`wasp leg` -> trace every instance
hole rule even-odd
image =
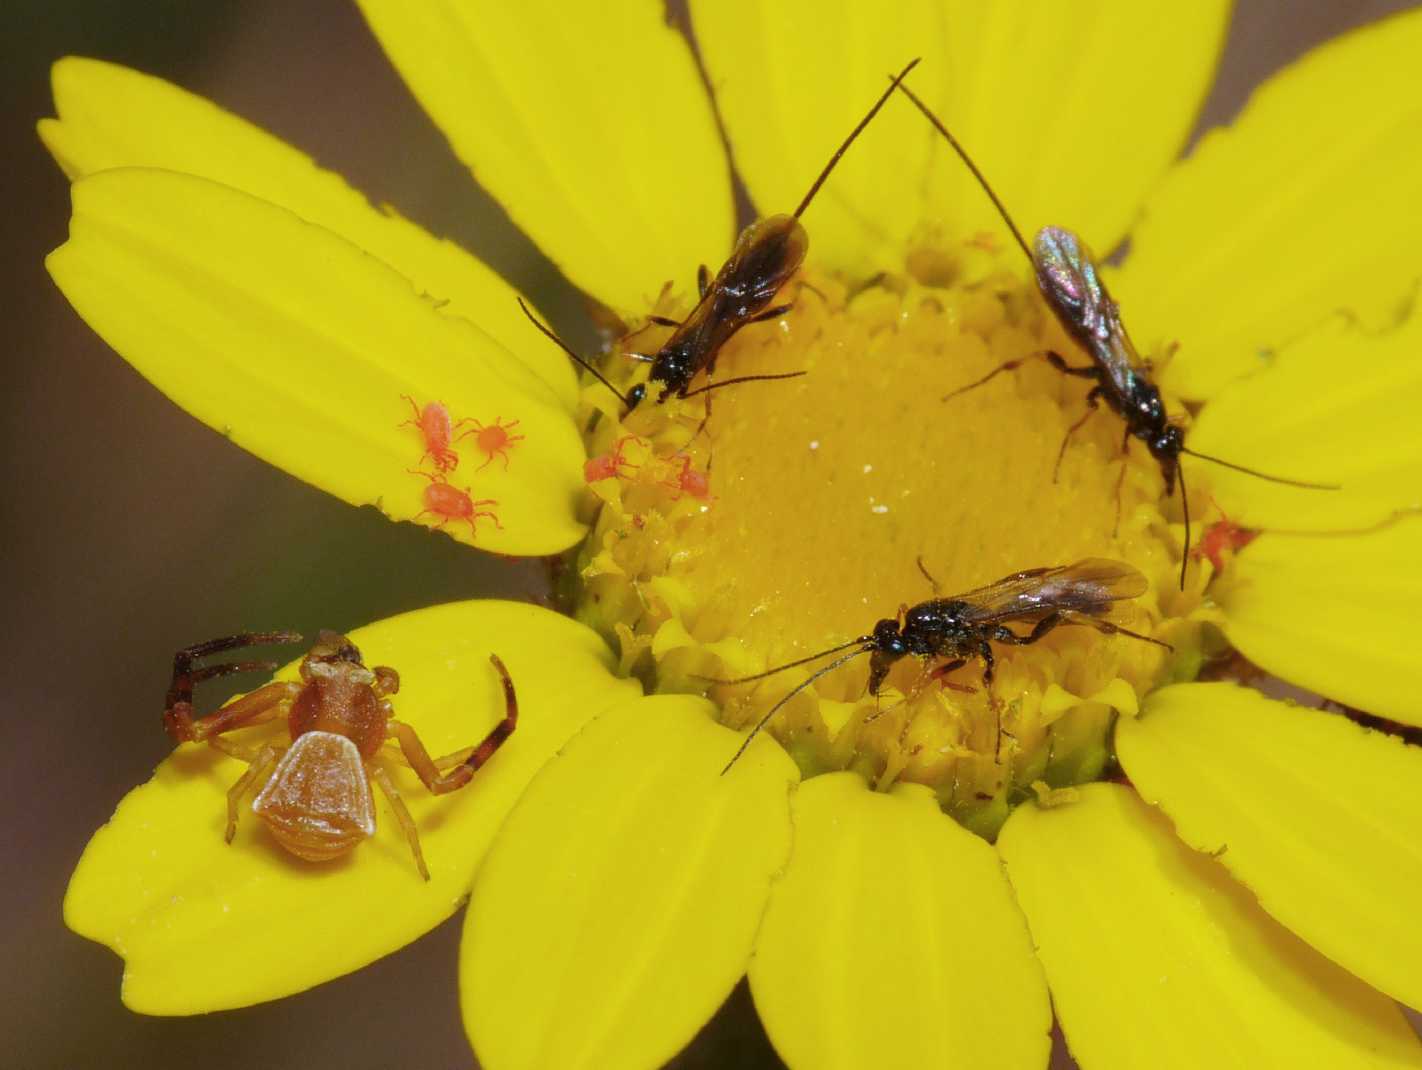
[[[983,639],[977,652],[983,663],[983,685],[991,701],[992,695],[991,685],[995,669],[995,656],[988,641]],[[1019,638],[1009,632],[1013,639]],[[1001,631],[1009,631],[1003,627]],[[1000,637],[993,635],[995,639]]]
[[[789,303],[771,308],[765,311],[760,313],[746,321],[748,323],[759,323],[779,319],[793,309],[793,303]]]
[[[1123,635],[1153,644],[1173,652],[1173,647],[1165,642],[1128,629],[1108,621],[1087,614],[1069,610],[1062,610],[1057,613],[1063,623],[1086,626],[1109,635]]]
[[[945,677],[949,674],[964,666],[967,662],[965,658],[956,658],[936,668],[929,674],[931,679],[936,679],[942,687],[963,693],[972,693],[975,689],[970,686],[948,681]]]
[[[1129,448],[1131,432],[1128,424],[1123,433],[1121,464],[1116,482],[1115,493],[1115,516],[1113,524],[1112,537],[1118,537],[1121,514],[1121,499],[1125,474],[1129,458]]]
[[[1045,358],[1055,369],[1064,374],[1078,377],[1094,379],[1099,382],[1101,374],[1100,370],[1094,365],[1080,366],[1069,366],[1062,356],[1054,351],[1046,351]]]
[[[697,279],[697,283],[699,296],[704,298],[710,287],[711,279],[710,273],[708,268],[704,263],[698,266]]]
[[[648,323],[670,328],[676,328],[681,326],[681,322],[671,318],[650,313],[647,317]]]
[[[1028,361],[1040,356],[1047,360],[1053,367],[1064,374],[1099,379],[1099,373],[1093,365],[1078,368],[1067,365],[1064,359],[1057,352],[1048,350],[1005,362],[1001,364],[979,379],[944,395],[940,400],[945,402],[955,397],[984,385],[1002,373],[1016,369]]]
[[[1005,626],[999,625],[993,628],[988,636],[992,641],[1013,645],[1029,645],[1036,642],[1057,626],[1067,620],[1067,611],[1054,611],[1049,613],[1035,624],[1029,633],[1020,636]]]
[[[929,572],[924,562],[921,554],[916,557],[916,564],[921,574],[928,580],[935,595],[940,594],[940,584],[933,575]]]
[[[1057,481],[1060,467],[1068,444],[1074,434],[1090,417],[1097,410],[1099,398],[1103,395],[1103,388],[1098,385],[1091,390],[1086,396],[1087,410],[1067,431],[1063,439],[1054,465],[1053,476],[1053,483]]]

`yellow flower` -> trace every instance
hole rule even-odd
[[[68,924],[126,957],[124,1001],[147,1014],[185,1014],[271,999],[340,975],[408,942],[470,899],[460,975],[465,1024],[483,1066],[657,1066],[683,1047],[745,974],[771,1041],[790,1065],[1043,1066],[1053,1010],[1084,1066],[1158,1064],[1419,1065],[1422,1052],[1393,1000],[1421,1006],[1422,756],[1398,738],[1228,682],[1190,683],[1223,639],[1269,673],[1398,723],[1422,724],[1416,640],[1422,461],[1422,320],[1405,315],[1417,269],[1422,16],[1393,19],[1321,49],[1263,87],[1242,117],[1168,172],[1211,74],[1229,11],[1223,2],[1191,4],[1165,19],[1145,5],[907,4],[898,13],[836,12],[805,1],[768,7],[692,2],[694,26],[736,161],[758,205],[787,209],[908,51],[924,55],[914,88],[951,122],[1024,227],[1068,224],[1101,251],[1132,240],[1111,287],[1144,350],[1179,349],[1158,377],[1174,412],[1194,411],[1191,447],[1247,466],[1342,483],[1339,493],[1308,492],[1191,466],[1191,500],[1262,533],[1214,572],[1202,563],[1176,591],[1183,532],[1154,465],[1139,448],[1118,464],[1120,425],[1097,415],[1053,480],[1051,462],[1082,393],[1036,366],[953,407],[938,397],[1001,363],[1065,341],[1028,288],[986,200],[913,109],[893,99],[806,214],[812,256],[789,318],[740,332],[720,371],[809,369],[804,379],[727,391],[701,433],[699,401],[620,411],[521,318],[513,291],[473,258],[365,200],[291,148],[172,86],[106,64],[66,59],[54,71],[58,113],[40,132],[75,183],[72,233],[48,267],[81,316],[164,392],[237,443],[340,497],[505,554],[552,554],[578,545],[578,614],[605,634],[532,606],[469,602],[412,613],[352,633],[370,661],[395,665],[406,683],[396,705],[435,751],[474,742],[501,714],[487,653],[503,657],[521,694],[521,727],[466,790],[432,801],[402,773],[433,877],[422,884],[391,821],[346,861],[316,866],[288,859],[246,821],[230,849],[219,842],[235,760],[181,747],[92,840],[65,899]],[[363,2],[371,28],[458,153],[573,281],[628,319],[688,308],[683,290],[696,263],[723,260],[733,227],[728,171],[692,55],[655,6]],[[628,670],[676,692],[842,642],[926,591],[915,557],[957,591],[1017,569],[1100,555],[1127,559],[1152,581],[1124,618],[1177,650],[1067,628],[1002,660],[994,698],[892,681],[904,703],[866,699],[860,665],[808,689],[724,777],[737,733],[793,685],[640,698]],[[410,403],[524,436],[453,442],[459,466],[441,472]],[[586,484],[588,452],[610,457],[623,442],[635,469]],[[487,503],[482,519],[432,485]],[[834,497],[854,474],[854,508]]]

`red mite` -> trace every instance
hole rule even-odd
[[[1221,512],[1221,519],[1209,526],[1197,545],[1190,554],[1197,559],[1208,558],[1214,569],[1215,574],[1219,574],[1224,568],[1223,555],[1225,551],[1237,551],[1246,546],[1258,536],[1258,531],[1245,528],[1231,520]]]
[[[629,442],[635,442],[642,446],[646,446],[646,442],[634,434],[620,437],[608,453],[589,458],[585,463],[584,470],[585,481],[590,483],[619,476],[623,469],[635,469],[640,466],[629,462],[625,459],[625,451]]]
[[[458,466],[458,455],[450,444],[455,429],[468,421],[464,419],[454,424],[446,407],[441,402],[431,401],[421,408],[410,395],[401,395],[409,403],[413,411],[413,418],[402,422],[398,427],[415,427],[421,434],[426,449],[421,458],[430,457],[437,470],[441,472],[449,471]]]
[[[499,501],[491,499],[472,500],[467,488],[461,490],[449,484],[445,477],[416,470],[407,470],[412,474],[423,476],[431,481],[424,490],[422,498],[424,509],[413,519],[418,520],[428,513],[440,518],[434,527],[443,528],[450,520],[464,520],[469,523],[472,535],[477,535],[476,519],[480,517],[488,517],[502,531],[502,525],[495,512],[478,508],[482,506],[497,506]]]
[[[272,682],[202,717],[194,717],[193,692],[196,683],[232,673],[276,668],[275,662],[221,663],[195,667],[196,659],[246,646],[300,641],[296,633],[247,633],[204,642],[177,652],[163,718],[166,730],[176,742],[204,742],[250,766],[227,792],[226,842],[233,842],[242,800],[255,791],[251,807],[282,847],[301,858],[319,862],[345,854],[376,831],[371,782],[383,790],[408,842],[420,875],[429,880],[416,826],[380,759],[386,739],[395,740],[406,762],[433,795],[462,789],[517,728],[518,710],[514,686],[504,665],[495,654],[489,658],[502,681],[506,715],[477,745],[433,760],[411,726],[396,719],[390,697],[400,689],[397,670],[384,666],[365,667],[358,649],[344,636],[324,630],[300,664],[300,681]],[[228,739],[226,733],[286,718],[291,744],[284,748],[274,742],[260,747]]]
[[[473,425],[470,430],[459,436],[460,440],[472,434],[476,436],[476,444],[479,450],[486,455],[486,459],[477,470],[481,470],[489,465],[497,457],[503,459],[504,471],[508,470],[510,447],[526,437],[521,434],[509,434],[521,422],[516,419],[504,424],[501,418],[496,418],[493,424],[485,426],[477,420],[468,420]]]
[[[670,459],[673,463],[680,461],[680,469],[674,472],[671,478],[663,483],[677,492],[675,497],[679,499],[683,493],[699,500],[705,500],[710,496],[709,475],[693,468],[691,456],[684,454],[678,454]]]

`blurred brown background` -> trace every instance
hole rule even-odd
[[[59,914],[67,877],[91,833],[171,749],[157,719],[175,648],[246,628],[343,629],[421,605],[469,596],[535,597],[541,588],[537,568],[480,555],[438,535],[346,506],[256,461],[181,413],[127,367],[72,313],[44,273],[43,256],[67,234],[68,187],[33,135],[34,120],[50,113],[48,65],[68,52],[115,60],[164,77],[209,97],[294,143],[380,201],[475,251],[535,298],[577,342],[579,300],[552,266],[482,197],[388,66],[353,6],[341,0],[129,0],[7,0],[0,8],[0,136],[3,140],[3,286],[9,337],[5,348],[3,541],[4,637],[3,807],[4,879],[0,884],[0,1061],[15,1067],[459,1067],[473,1064],[459,1023],[455,967],[459,918],[372,968],[277,1004],[194,1019],[160,1020],[132,1015],[117,1001],[120,963],[109,951],[68,933]],[[1201,123],[1226,121],[1256,82],[1316,42],[1408,4],[1399,0],[1240,0],[1219,83]],[[776,1065],[744,1013],[724,1015],[680,1060],[686,1066]]]

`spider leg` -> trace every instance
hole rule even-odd
[[[219,734],[268,722],[284,715],[288,707],[305,685],[294,681],[271,683],[229,703],[211,714],[194,719],[192,704],[180,701],[169,706],[164,713],[164,728],[176,742],[205,741]]]
[[[372,764],[369,768],[371,778],[382,790],[406,836],[418,870],[424,881],[430,881],[430,875],[423,854],[416,825],[405,804],[401,795],[387,772],[379,766]]]
[[[233,673],[276,669],[275,662],[235,662],[197,667],[194,662],[205,656],[247,646],[301,641],[300,633],[272,632],[268,633],[244,633],[212,640],[180,650],[175,654],[172,678],[165,698],[164,727],[177,742],[199,739],[249,723],[272,718],[261,714],[270,706],[284,698],[288,689],[300,689],[300,684],[272,684],[253,692],[200,720],[194,718],[193,689],[200,682]]]
[[[278,751],[274,746],[268,745],[261,748],[251,760],[250,766],[232,786],[227,793],[227,822],[224,837],[226,843],[231,844],[234,838],[238,820],[239,807],[245,795],[266,783],[277,761]]]
[[[518,717],[517,699],[513,684],[502,661],[494,654],[490,658],[502,680],[505,702],[505,716],[485,737],[462,763],[442,774],[412,726],[392,719],[388,726],[392,735],[397,739],[404,756],[431,794],[444,794],[464,787],[481,766],[486,763],[516,729]]]

